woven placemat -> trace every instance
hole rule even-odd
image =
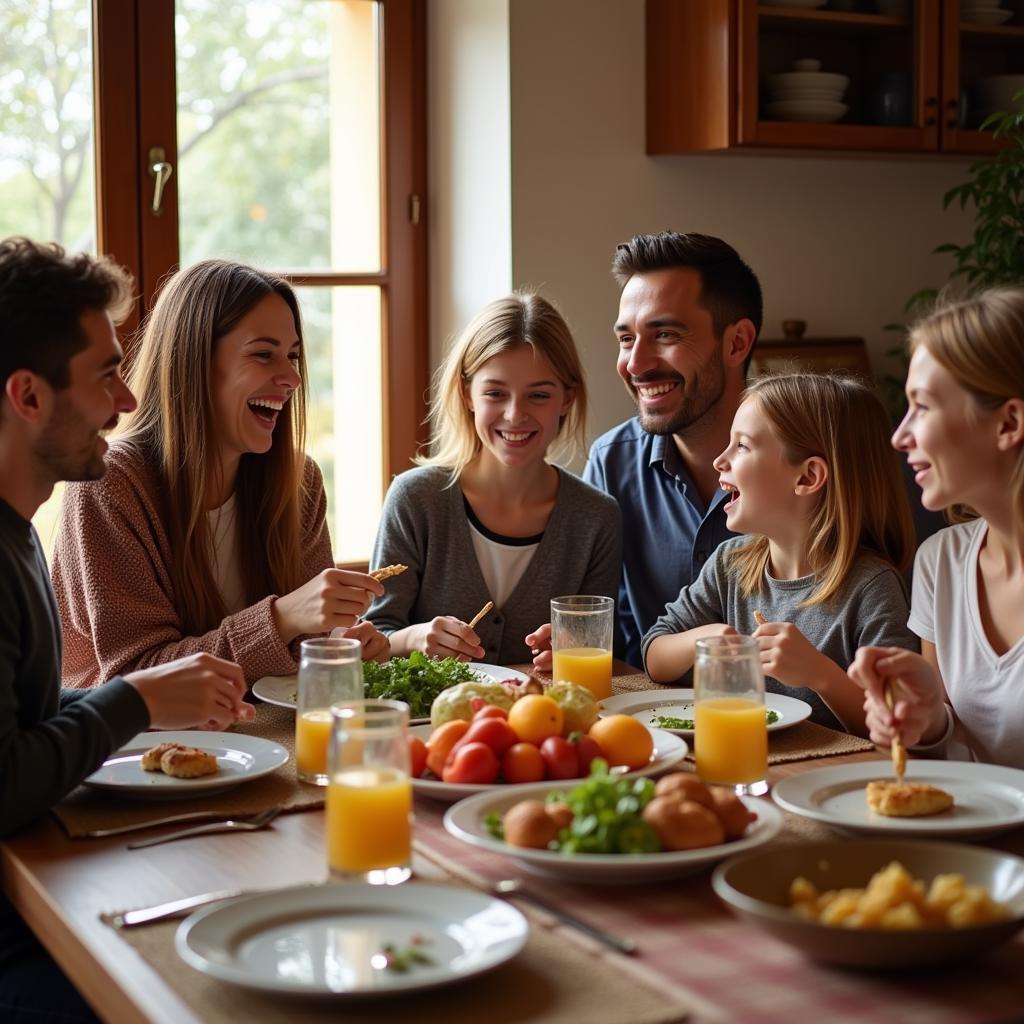
[[[324,790],[320,787],[298,782],[294,761],[295,716],[292,710],[270,705],[258,705],[254,721],[235,725],[233,732],[261,737],[286,748],[290,756],[288,761],[273,773],[213,795],[179,800],[141,800],[118,796],[111,791],[80,786],[51,811],[69,838],[82,838],[93,830],[143,823],[179,814],[206,811],[226,817],[255,814],[264,809],[277,806],[287,812],[317,809],[324,805]]]
[[[434,991],[360,1001],[294,999],[250,991],[213,979],[190,968],[175,954],[174,937],[178,922],[168,922],[126,930],[118,933],[206,1024],[251,1020],[266,1024],[344,1020],[345,1024],[450,1024],[454,1021],[484,1021],[490,1024],[670,1024],[687,1020],[689,1009],[673,998],[643,984],[625,984],[622,976],[602,955],[593,955],[560,932],[547,929],[528,908],[522,908],[532,925],[526,948],[513,960],[481,976]]]
[[[869,741],[848,733],[842,733],[805,720],[791,728],[769,732],[769,749],[768,764],[775,764],[872,751],[877,748]],[[642,692],[661,688],[644,674],[613,676],[612,688],[614,693]],[[687,757],[692,760],[692,749]]]

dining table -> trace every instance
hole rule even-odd
[[[1024,1009],[1024,933],[979,959],[938,969],[888,973],[861,972],[822,965],[729,912],[712,892],[709,867],[682,878],[627,885],[585,885],[529,874],[515,860],[465,845],[442,827],[446,804],[415,797],[413,880],[485,890],[501,879],[520,879],[528,893],[615,935],[634,939],[638,947],[631,957],[611,950],[535,906],[511,896],[532,925],[529,952],[483,976],[426,993],[361,1002],[267,996],[207,977],[179,961],[173,951],[173,923],[120,931],[100,915],[223,889],[259,890],[326,881],[324,815],[316,787],[307,787],[310,798],[296,801],[261,831],[206,835],[132,851],[126,844],[139,835],[73,839],[55,815],[47,816],[0,843],[0,876],[4,893],[102,1019],[111,1022],[219,1022],[257,1013],[261,1020],[419,1021],[486,1021],[490,1024],[542,1021],[593,1024],[668,1024],[672,1021],[845,1022],[998,1022],[1019,1019]],[[884,775],[887,755],[852,737],[834,733],[806,757],[789,754],[769,760],[768,784],[825,766],[877,760]],[[774,844],[838,838],[828,826],[788,814]],[[624,693],[654,686],[634,669],[616,662],[614,690]],[[983,840],[992,847],[1024,856],[1024,828]]]

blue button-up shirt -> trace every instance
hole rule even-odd
[[[725,493],[718,489],[706,507],[670,435],[654,435],[643,430],[636,416],[603,435],[592,446],[583,479],[616,498],[621,510],[623,537],[623,571],[619,589],[616,655],[640,667],[642,637],[684,586],[690,584],[719,543],[735,535],[725,527]]]

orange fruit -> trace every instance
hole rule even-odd
[[[564,720],[563,711],[556,701],[549,697],[538,694],[528,694],[515,702],[509,712],[508,723],[520,741],[539,745],[548,737],[561,735]]]
[[[595,740],[603,756],[610,766],[624,765],[632,770],[642,767],[648,763],[654,750],[654,741],[651,732],[637,719],[625,714],[617,714],[598,719],[590,729],[589,736]]]

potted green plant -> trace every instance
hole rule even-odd
[[[1016,112],[998,112],[991,115],[981,124],[981,130],[989,130],[1006,144],[994,156],[974,162],[969,168],[967,181],[949,190],[942,201],[944,210],[957,201],[963,210],[971,203],[976,209],[973,237],[965,244],[946,243],[935,248],[932,252],[952,254],[954,262],[950,282],[961,278],[966,288],[971,290],[1003,284],[1024,284],[1024,91],[1015,96]],[[886,400],[895,419],[901,418],[905,403],[903,388],[906,375],[907,357],[905,345],[900,344],[885,353],[898,365],[900,376],[887,375],[882,379]],[[911,321],[931,307],[939,294],[937,289],[922,289],[907,301],[905,312]],[[907,324],[893,324],[885,328],[906,334]]]

